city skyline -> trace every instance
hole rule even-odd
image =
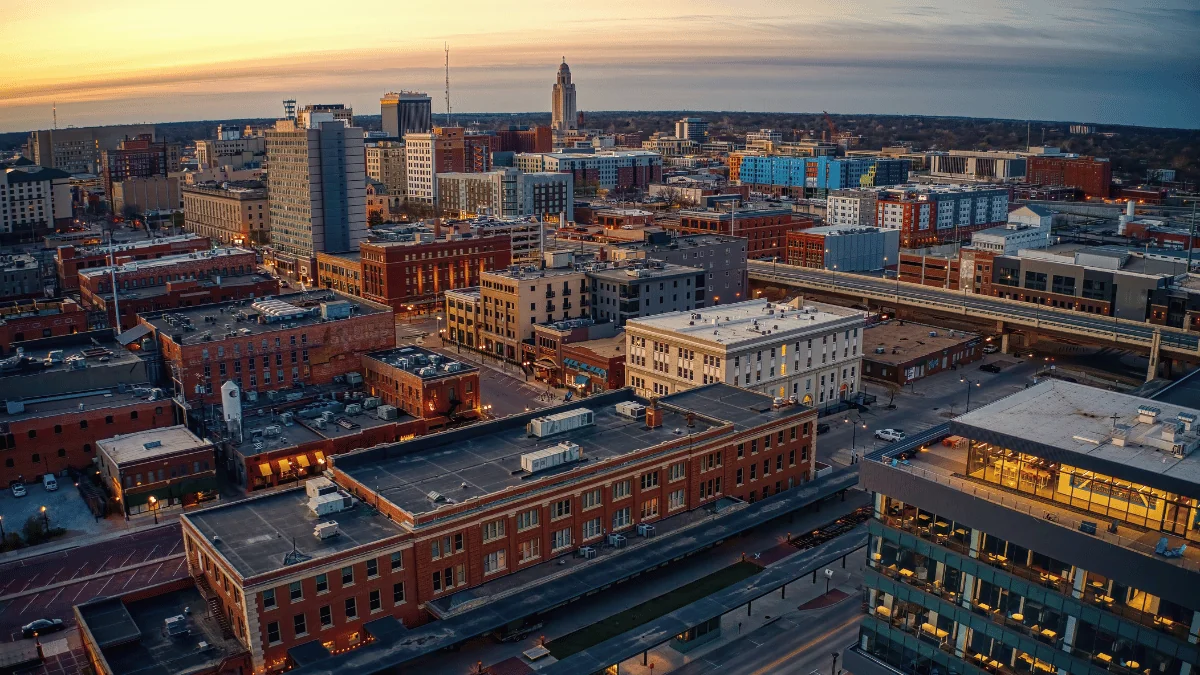
[[[13,8],[1,72],[0,132],[51,127],[51,106],[57,104],[59,126],[276,116],[285,97],[310,102],[345,102],[364,114],[377,114],[380,94],[400,88],[430,91],[436,113],[443,112],[443,42],[450,42],[451,94],[455,111],[526,112],[548,109],[546,91],[564,54],[579,90],[579,110],[749,110],[767,112],[816,111],[1044,119],[1197,128],[1199,46],[1187,38],[1200,28],[1200,11],[1180,0],[1153,9],[1118,1],[1101,7],[1079,2],[994,4],[975,2],[897,7],[879,0],[863,0],[834,6],[805,2],[785,15],[763,0],[752,0],[732,9],[714,2],[583,7],[564,21],[553,4],[539,0],[514,8],[474,0],[456,8],[413,11],[381,4],[342,14],[239,6],[220,0],[200,15],[155,10],[144,0],[122,0],[101,6],[73,2],[56,20],[57,31],[77,48],[51,52],[36,45],[42,18],[32,4]],[[122,17],[122,33],[139,36],[114,48],[111,35],[94,29],[112,15]],[[403,24],[402,37],[370,27]],[[162,27],[187,26],[185,35]],[[200,44],[186,34],[207,36]]]

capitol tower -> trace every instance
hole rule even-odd
[[[557,79],[552,90],[552,127],[554,131],[559,132],[577,129],[576,95],[575,86],[571,80],[571,73],[564,57],[557,74]]]

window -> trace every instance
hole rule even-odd
[[[319,617],[322,628],[328,627],[332,626],[332,614],[330,605],[326,605],[319,608]]]
[[[552,536],[552,550],[555,551],[571,546],[572,543],[571,528],[568,527],[554,532]]]
[[[581,499],[583,511],[600,506],[602,502],[602,492],[600,488],[596,488],[582,494]]]
[[[540,539],[534,538],[520,543],[520,562],[525,562],[540,557]]]
[[[569,516],[571,512],[571,500],[567,499],[556,502],[551,506],[551,513],[552,521],[563,517]]]
[[[751,481],[756,480],[757,478],[757,464],[751,464],[749,468],[750,468],[749,477]]]
[[[341,574],[341,581],[343,586],[354,584],[354,574],[352,566],[342,567]]]
[[[796,465],[796,453],[794,449],[789,451],[789,466],[791,467]]]
[[[780,472],[783,468],[783,455],[779,454],[777,457],[775,470]]]
[[[627,497],[631,494],[631,488],[629,480],[615,482],[612,487],[613,495],[613,501]]]
[[[307,634],[306,623],[306,618],[304,614],[298,614],[294,616],[294,628],[295,636],[299,637]]]
[[[673,464],[669,468],[669,481],[672,482],[684,478],[686,474],[686,462],[678,462]]]
[[[640,478],[640,482],[641,490],[647,490],[658,486],[659,482],[659,477],[658,472],[643,474]]]
[[[737,447],[737,457],[740,459],[745,456],[745,443],[739,443]]]
[[[403,569],[402,553],[399,551],[391,553],[390,560],[390,569],[393,571]]]
[[[405,602],[405,591],[403,582],[398,582],[393,585],[393,602],[396,606]]]
[[[736,484],[739,486],[743,485],[743,468],[738,468],[736,472]]]
[[[614,512],[612,519],[612,530],[616,531],[617,530],[629,526],[631,522],[631,510],[629,507],[625,507]]]
[[[439,540],[435,539],[431,542],[431,559],[434,560],[438,559],[441,555],[440,550],[440,545]]]
[[[276,644],[281,642],[280,626],[278,622],[271,622],[267,624],[267,638],[269,644]]]
[[[484,573],[487,574],[498,572],[506,568],[506,552],[503,548],[485,555],[484,560]]]
[[[366,570],[368,579],[377,577],[379,575],[378,568],[378,560],[373,558],[366,561]]]
[[[298,581],[296,582],[292,582],[289,586],[289,598],[290,602],[295,602],[303,599],[302,583]]]
[[[535,527],[539,524],[540,513],[539,509],[532,509],[517,515],[517,528],[519,532]]]
[[[277,605],[275,591],[274,589],[269,589],[262,592],[263,605],[265,609],[274,609]]]
[[[374,612],[382,609],[381,592],[378,590],[372,590],[369,595],[369,611]]]
[[[323,573],[316,576],[316,590],[318,594],[323,593],[328,591],[328,575]]]
[[[684,507],[686,503],[686,494],[685,490],[681,488],[670,493],[669,496],[669,510],[675,510]]]
[[[356,598],[350,597],[345,600],[345,612],[347,620],[352,620],[357,618],[357,613]]]
[[[482,527],[483,535],[483,542],[488,542],[504,536],[505,532],[505,521],[502,519],[487,523]]]
[[[659,501],[657,497],[646,500],[642,503],[641,510],[641,516],[642,520],[655,517],[659,514]]]
[[[442,587],[442,583],[441,581],[442,577],[440,572],[435,570],[432,574],[432,581],[433,591],[436,592],[440,591]]]
[[[751,441],[751,454],[757,454],[758,450],[758,443],[757,439],[755,439]]]
[[[582,537],[584,541],[600,536],[602,533],[602,529],[601,518],[597,517],[585,522],[582,527]]]

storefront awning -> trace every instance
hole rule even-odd
[[[325,459],[324,455],[322,451],[316,451],[315,454],[318,463],[323,463],[324,458]]]
[[[297,464],[303,468],[309,468],[310,464],[306,455],[300,455],[296,457]]]
[[[542,357],[537,359],[535,363],[536,366],[541,367],[555,369],[558,367],[554,360],[549,357]]]
[[[263,477],[269,477],[273,474],[269,463],[261,463],[259,466],[260,472]]]
[[[582,374],[576,374],[574,378],[574,383],[579,386],[586,385],[591,381],[588,375]]]
[[[291,470],[291,466],[289,460],[285,459],[281,459],[277,461],[281,471],[286,474]]]

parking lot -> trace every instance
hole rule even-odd
[[[61,527],[67,530],[66,536],[75,536],[83,534],[96,534],[112,530],[115,526],[103,520],[96,521],[75,485],[66,477],[58,477],[58,490],[52,492],[45,490],[41,482],[26,484],[26,496],[16,498],[7,486],[0,493],[0,515],[5,533],[20,532],[27,520],[32,516],[42,517],[41,507],[46,506],[45,515],[51,527]]]

